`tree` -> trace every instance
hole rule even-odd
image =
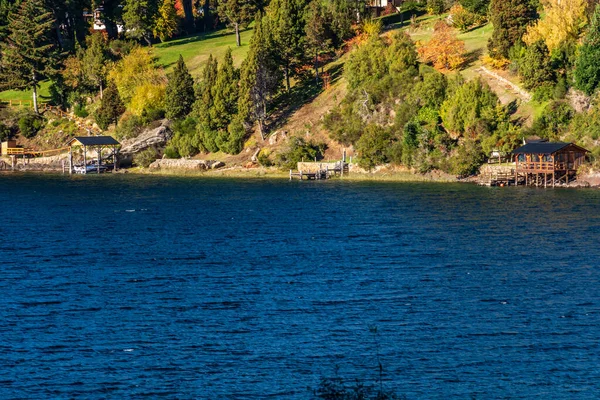
[[[203,70],[202,75],[202,79],[198,87],[196,95],[197,100],[195,104],[195,113],[198,117],[197,134],[204,149],[210,152],[214,152],[218,151],[218,147],[216,141],[217,130],[211,118],[211,111],[214,106],[214,97],[213,97],[218,71],[218,62],[211,54],[206,65]]]
[[[527,32],[523,39],[526,44],[532,44],[540,40],[544,40],[550,52],[552,52],[559,47],[561,43],[569,40],[574,41],[578,40],[582,29],[586,25],[587,21],[586,11],[588,6],[589,0],[543,0],[542,3],[544,7],[543,18],[537,21],[537,23],[528,27]]]
[[[130,101],[139,86],[150,84],[159,85],[163,85],[165,81],[164,71],[160,68],[157,68],[154,63],[154,57],[150,48],[135,47],[131,52],[114,65],[109,73],[109,77],[116,85],[123,100],[127,105]]]
[[[552,65],[548,49],[544,41],[540,40],[528,46],[519,64],[519,73],[522,78],[522,82],[524,87],[529,90],[534,89],[541,86],[545,83],[552,82],[555,80],[555,72]]]
[[[292,67],[301,60],[303,54],[304,30],[304,0],[272,0],[269,5],[267,14],[271,22],[276,51],[282,65],[287,90],[289,93],[290,87],[290,76],[292,71]]]
[[[465,59],[466,50],[464,42],[458,39],[455,30],[442,21],[438,21],[434,27],[434,32],[430,41],[425,45],[419,48],[419,52],[422,58],[427,62],[431,62],[437,70],[449,70],[458,69],[464,63]]]
[[[391,141],[391,135],[386,129],[377,125],[372,124],[367,126],[364,133],[356,143],[356,149],[360,156],[358,163],[361,167],[369,170],[378,165],[383,164],[388,161],[387,154]]]
[[[494,28],[492,35],[488,42],[488,48],[491,56],[495,58],[508,57],[510,48],[521,41],[523,35],[526,31],[528,25],[538,17],[537,12],[532,0],[491,0],[490,9],[490,19]]]
[[[238,108],[239,86],[239,71],[234,67],[231,49],[228,49],[221,65],[219,66],[214,86],[212,86],[212,90],[213,106],[209,113],[215,128],[221,131],[226,131],[233,118],[237,114]]]
[[[89,36],[86,39],[87,48],[83,54],[81,63],[84,76],[95,85],[99,88],[101,99],[103,96],[103,87],[107,74],[107,63],[109,59],[108,47],[107,46],[104,37],[99,33],[94,33]]]
[[[482,15],[486,15],[488,11],[490,3],[490,0],[460,0],[459,3],[466,9],[471,12],[476,13]]]
[[[99,109],[98,110],[96,116],[96,121],[101,129],[107,129],[111,123],[117,123],[119,116],[125,112],[125,107],[119,95],[118,89],[114,83],[110,82],[107,87]]]
[[[149,0],[126,0],[125,6],[123,10],[123,20],[126,30],[126,35],[131,38],[138,40],[145,40],[148,45],[152,45],[150,39],[155,13],[156,15],[156,6]]]
[[[598,5],[593,15],[591,23],[582,45],[579,50],[579,53],[575,64],[574,77],[576,87],[585,92],[586,94],[591,95],[600,84],[600,5]]]
[[[42,0],[29,0],[23,2],[16,13],[12,13],[9,17],[9,35],[1,45],[2,55],[0,69],[0,81],[3,87],[10,89],[24,89],[33,91],[33,105],[35,113],[38,113],[37,96],[40,81],[45,76],[53,72],[54,57],[53,46],[49,39],[49,34],[54,23],[53,14],[46,9]]]
[[[444,127],[458,138],[465,133],[470,132],[475,135],[483,132],[481,131],[490,131],[494,129],[497,122],[499,102],[497,95],[485,84],[484,85],[480,79],[476,79],[461,85],[443,102],[441,109],[441,115]]]
[[[306,51],[308,56],[313,59],[315,74],[315,79],[318,84],[319,78],[319,55],[330,50],[332,46],[332,33],[330,29],[325,6],[318,0],[312,0],[306,11],[306,23],[305,27],[306,39]]]
[[[168,83],[166,88],[165,109],[167,118],[172,119],[179,119],[183,118],[189,114],[195,101],[194,85],[194,81],[185,64],[181,55],[173,72],[168,75]]]
[[[218,12],[220,16],[228,21],[234,27],[236,36],[236,43],[238,47],[241,46],[240,31],[240,25],[245,25],[251,22],[256,11],[256,7],[254,2],[250,0],[223,0],[218,7]]]
[[[178,18],[174,0],[164,0],[158,11],[158,16],[155,21],[153,29],[153,35],[158,38],[163,42],[172,37],[177,32],[178,26]]]
[[[248,55],[242,66],[241,73],[240,95],[238,105],[239,111],[243,119],[258,123],[260,135],[265,140],[265,124],[267,116],[267,105],[269,100],[277,91],[281,82],[281,74],[272,52],[273,48],[273,41],[268,22],[266,19],[257,18],[254,34],[251,41]]]

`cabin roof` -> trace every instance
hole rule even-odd
[[[69,146],[77,145],[77,144],[85,146],[98,146],[117,145],[121,144],[111,136],[89,136],[87,137],[76,137],[70,140],[67,144]]]
[[[559,142],[531,142],[533,143],[528,143],[512,151],[512,154],[553,154],[569,146],[573,146],[587,153],[587,150],[580,147],[571,143]]]

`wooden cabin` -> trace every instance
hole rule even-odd
[[[549,182],[552,186],[562,181],[566,183],[575,178],[578,169],[585,161],[587,150],[572,143],[552,142],[540,142],[528,143],[512,151],[512,153],[515,157],[515,175],[516,183],[524,179],[525,185],[547,186]]]

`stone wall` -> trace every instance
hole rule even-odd
[[[149,167],[150,169],[161,170],[159,169],[188,170],[205,170],[222,168],[226,165],[221,161],[207,160],[174,159],[173,159],[159,159],[152,163]]]

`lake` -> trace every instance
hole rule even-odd
[[[412,399],[566,398],[591,399],[600,397],[600,190],[477,187],[473,185],[336,181],[234,180],[117,175],[72,177],[9,174],[0,176],[2,242],[0,248],[0,398],[89,398],[308,399],[323,377],[337,377],[378,385],[378,354],[383,368],[383,388]]]

